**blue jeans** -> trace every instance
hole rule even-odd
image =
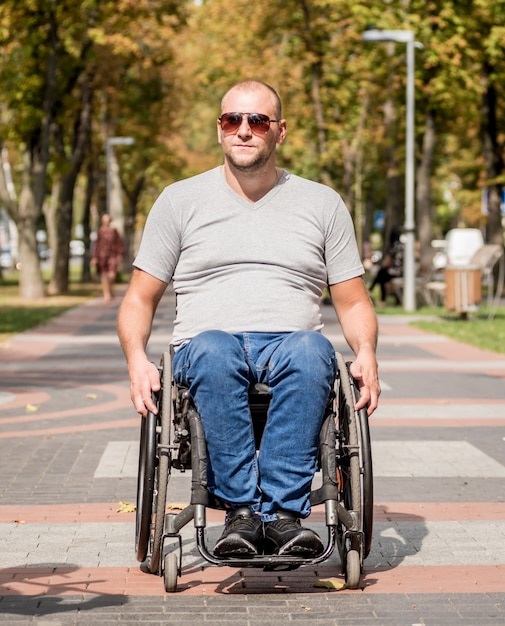
[[[311,482],[317,467],[318,439],[329,395],[336,374],[336,362],[334,350],[329,340],[316,331],[301,331],[286,333],[244,333],[232,334],[221,331],[204,331],[176,351],[173,364],[174,381],[188,387],[202,420],[208,451],[208,488],[232,507],[244,505],[261,514],[263,521],[272,521],[279,509],[291,511],[303,518],[309,515]],[[260,449],[257,455],[247,392],[254,383],[264,383],[270,388],[271,400]]]

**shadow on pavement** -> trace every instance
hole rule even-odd
[[[0,621],[6,621],[9,616],[33,616],[38,617],[72,612],[73,613],[93,610],[103,608],[119,607],[128,603],[128,599],[126,595],[102,594],[97,593],[83,595],[81,586],[90,580],[76,581],[75,577],[66,584],[59,581],[55,586],[54,593],[59,595],[51,595],[51,590],[48,586],[48,580],[47,566],[54,570],[63,569],[68,573],[77,572],[80,568],[67,564],[51,564],[46,566],[39,564],[32,566],[28,565],[22,568],[7,568],[1,570],[3,578],[12,571],[12,585],[18,580],[26,589],[26,585],[33,585],[33,595],[23,590],[17,595],[9,589],[9,583],[4,583],[0,588]],[[93,580],[94,585],[100,581]],[[40,575],[36,572],[40,568]]]

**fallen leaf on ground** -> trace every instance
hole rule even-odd
[[[136,511],[136,505],[128,502],[122,501],[120,501],[120,506],[116,511],[116,513],[132,513]]]
[[[30,412],[35,412],[39,410],[40,406],[41,405],[27,404],[26,407],[26,411],[32,413]]]
[[[346,588],[346,584],[340,580],[336,579],[328,579],[326,580],[320,580],[313,584],[314,587],[318,587],[337,590],[342,590]]]
[[[183,510],[189,505],[186,503],[169,503],[167,507],[171,510]]]

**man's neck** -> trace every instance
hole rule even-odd
[[[230,187],[238,194],[251,202],[257,202],[269,192],[278,182],[282,174],[282,170],[278,169],[275,165],[266,167],[262,171],[248,172],[244,172],[231,167],[226,162],[223,167],[225,178]]]

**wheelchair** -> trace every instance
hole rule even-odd
[[[142,571],[163,577],[166,592],[175,592],[182,572],[182,528],[193,520],[198,551],[205,561],[217,566],[258,567],[268,571],[290,570],[307,565],[315,565],[327,560],[337,547],[346,588],[359,589],[364,562],[371,549],[373,518],[373,478],[370,435],[366,410],[355,411],[354,407],[359,395],[359,390],[342,355],[336,352],[338,371],[327,406],[319,440],[318,463],[322,483],[311,492],[311,505],[324,504],[327,539],[323,554],[313,558],[302,558],[297,556],[257,555],[247,558],[218,558],[206,548],[206,508],[223,508],[206,487],[207,454],[202,422],[188,390],[174,383],[172,376],[172,352],[162,354],[159,369],[162,389],[153,395],[159,412],[155,415],[150,412],[141,421],[135,540],[136,555]],[[172,471],[192,471],[190,504],[176,513],[166,513],[167,493]],[[258,447],[265,422],[270,398],[266,386],[257,384],[249,393],[249,403]],[[171,541],[170,551],[164,547],[167,539]]]

